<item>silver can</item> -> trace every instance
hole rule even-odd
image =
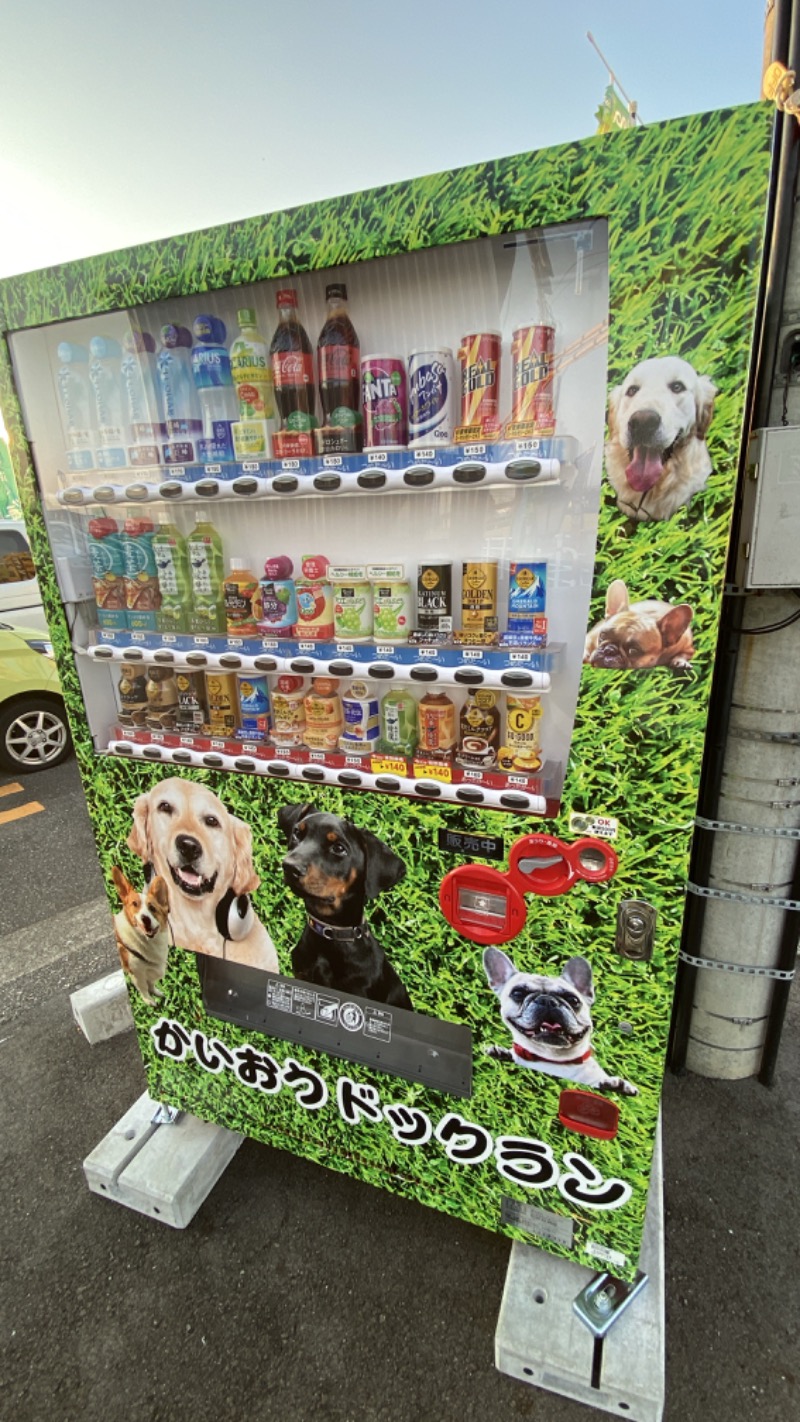
[[[411,352],[408,367],[409,447],[449,445],[452,441],[453,356],[450,347],[433,350],[420,350]]]

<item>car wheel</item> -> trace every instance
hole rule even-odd
[[[0,767],[15,774],[36,772],[60,764],[70,754],[71,738],[65,710],[58,701],[31,698],[17,701],[0,711]]]

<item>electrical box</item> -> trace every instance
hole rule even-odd
[[[800,426],[769,428],[754,432],[750,442],[744,487],[742,521],[736,572],[736,585],[748,589],[794,587],[800,585]]]

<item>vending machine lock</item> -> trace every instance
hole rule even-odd
[[[648,902],[641,900],[629,900],[620,902],[618,909],[615,942],[615,949],[622,956],[633,961],[647,962],[652,959],[656,918],[656,911]]]
[[[439,899],[442,912],[449,923],[464,937],[474,942],[487,945],[508,942],[520,932],[526,921],[526,906],[522,895],[506,875],[491,867],[477,864],[462,864],[448,873],[440,884]]]

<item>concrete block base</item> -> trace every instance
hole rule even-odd
[[[180,1230],[188,1225],[241,1144],[244,1136],[188,1115],[180,1115],[174,1123],[154,1125],[153,1118],[159,1105],[145,1092],[84,1161],[84,1170],[90,1190]]]
[[[596,1276],[592,1270],[549,1255],[533,1246],[514,1242],[496,1331],[495,1358],[497,1369],[515,1378],[635,1422],[662,1422],[665,1390],[664,1261],[663,1252],[663,1183],[659,1140],[656,1147],[639,1269],[648,1274],[648,1285],[614,1324],[604,1340],[597,1342],[572,1308],[574,1298]]]
[[[74,1018],[90,1045],[107,1040],[134,1027],[133,1019],[123,970],[119,970],[103,977],[71,994],[70,1001]]]

